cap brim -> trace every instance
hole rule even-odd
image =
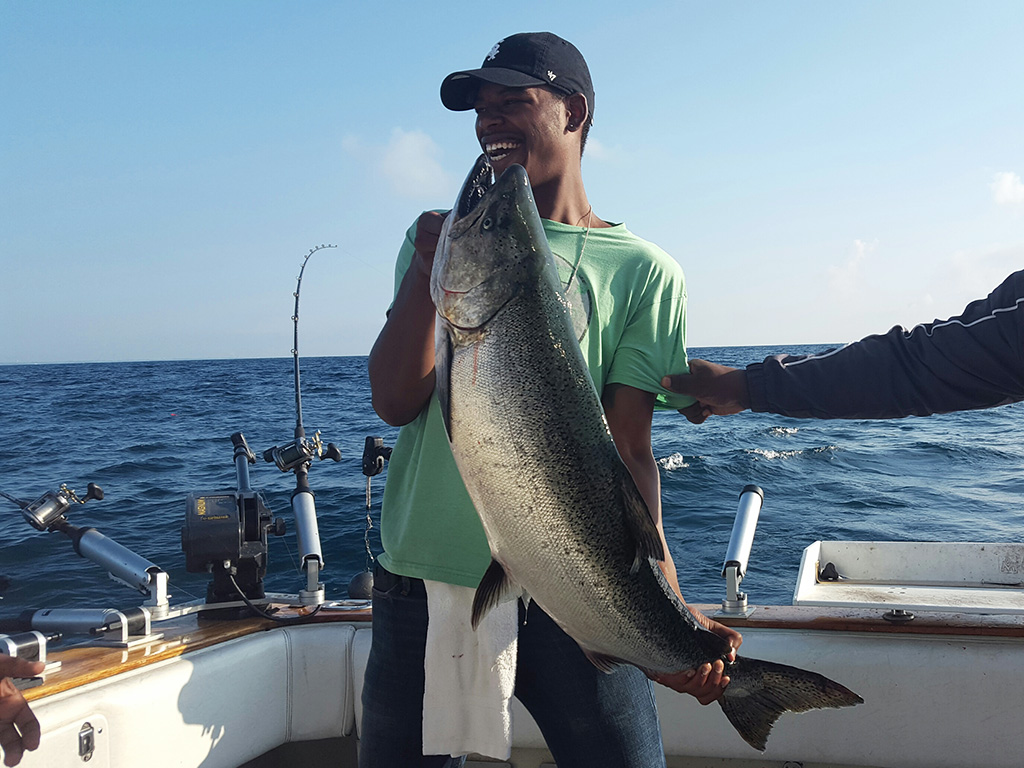
[[[508,87],[526,87],[548,85],[545,81],[519,71],[497,67],[489,67],[452,73],[441,83],[440,94],[443,105],[451,111],[465,111],[473,108],[476,93],[482,81]]]

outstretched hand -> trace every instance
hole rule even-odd
[[[696,424],[702,423],[709,415],[726,415],[738,413],[750,407],[750,399],[745,370],[733,368],[698,359],[689,360],[690,372],[674,374],[664,377],[661,382],[662,386],[674,392],[694,397],[698,402],[679,411],[690,421]]]
[[[40,726],[20,691],[15,686],[10,677],[30,677],[40,674],[45,666],[41,663],[28,661],[0,654],[0,743],[4,756],[4,766],[14,766],[18,764],[26,750],[35,750],[40,744]]]
[[[676,691],[694,696],[700,704],[707,705],[719,699],[730,682],[730,678],[725,673],[725,663],[719,658],[712,663],[706,663],[698,668],[675,673],[649,674],[651,679]],[[742,637],[740,633],[724,625],[710,619],[694,608],[687,606],[700,624],[729,643],[730,651],[727,656],[730,662],[735,660],[736,650],[742,643]]]

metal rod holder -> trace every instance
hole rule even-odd
[[[726,579],[726,597],[722,602],[721,616],[748,616],[754,609],[747,604],[747,595],[739,589],[746,572],[758,519],[763,502],[764,491],[756,485],[747,485],[742,490],[739,497],[738,507],[721,575]]]

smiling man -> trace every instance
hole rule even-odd
[[[581,159],[594,114],[595,95],[586,61],[572,44],[550,33],[524,33],[505,38],[493,47],[480,68],[452,73],[441,84],[441,102],[452,111],[475,111],[476,140],[498,176],[513,164],[524,166],[571,308],[577,334],[618,450],[646,502],[663,540],[659,474],[649,439],[654,408],[690,408],[694,401],[661,388],[662,371],[685,367],[686,291],[681,267],[661,249],[595,214],[583,186]],[[384,549],[375,578],[373,643],[365,676],[360,766],[445,766],[448,755],[421,758],[425,651],[429,623],[449,622],[449,617],[428,616],[428,596],[434,583],[474,590],[492,560],[486,538],[448,447],[434,391],[434,308],[429,295],[429,277],[444,214],[427,211],[409,231],[397,261],[395,299],[368,361],[374,407],[384,421],[402,428],[392,454],[383,502],[381,536]],[[538,606],[520,604],[515,694],[534,716],[560,768],[579,766],[657,766],[665,763],[650,683],[635,667],[621,668],[609,675],[599,671]],[[706,703],[717,699],[727,680],[721,662],[659,680]],[[738,648],[740,635],[699,616],[703,622]],[[671,586],[679,592],[671,556],[661,565]],[[447,707],[454,703],[427,700],[426,707]]]

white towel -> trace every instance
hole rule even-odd
[[[517,599],[509,599],[493,608],[474,631],[470,623],[474,589],[425,580],[428,609],[428,623],[425,658],[425,682],[423,716],[423,754],[445,754],[458,757],[472,752],[507,761],[511,751],[511,714],[509,702],[514,690],[516,666],[518,619]]]

